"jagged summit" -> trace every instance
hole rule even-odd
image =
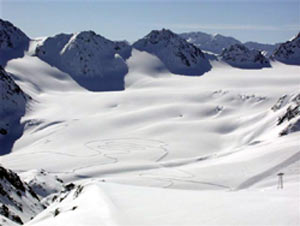
[[[281,44],[274,52],[271,58],[279,61],[288,64],[300,65],[300,31],[294,38],[289,41],[286,42]]]
[[[244,68],[255,69],[266,67],[270,67],[270,65],[269,61],[260,51],[252,49],[251,50],[249,49],[245,46],[241,44],[236,44],[229,47],[230,48],[225,48],[221,54],[221,59],[226,62],[232,66],[240,68]]]
[[[188,42],[182,38],[178,35],[167,29],[160,30],[153,30],[147,35],[143,38],[137,41],[133,45],[133,47],[141,51],[145,51],[152,54],[156,55],[165,65],[171,72],[176,74],[191,75],[200,75],[210,70],[211,66],[209,62],[206,58],[201,50],[191,43]]]
[[[29,39],[25,33],[8,21],[7,21],[0,19],[0,65],[5,65],[8,60],[15,58],[24,56],[24,52],[28,47],[29,43]]]
[[[16,48],[23,44],[25,43],[23,42],[29,41],[29,39],[26,35],[26,34],[22,32],[19,28],[15,27],[13,24],[8,21],[7,21],[0,19],[0,49],[2,50]]]
[[[72,34],[61,34],[48,38],[42,43],[37,46],[36,51],[36,55],[43,60],[65,72],[69,73],[81,86],[93,91],[99,91],[120,90],[124,89],[124,77],[128,70],[125,59],[129,57],[131,53],[131,47],[125,42],[114,42],[107,39],[102,36],[97,34],[93,31],[83,31],[83,32]]]
[[[170,30],[168,29],[163,28],[162,30],[154,30],[152,31],[142,39],[145,39],[147,43],[147,41],[148,41],[153,44],[155,44],[163,40],[165,40],[167,41],[172,39],[176,37],[177,35]]]

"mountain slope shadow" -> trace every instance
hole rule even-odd
[[[199,76],[211,70],[212,67],[209,61],[201,50],[178,35],[167,29],[163,29],[161,30],[154,30],[144,37],[135,42],[133,45],[134,48],[140,51],[144,51],[154,55],[158,57],[163,63],[170,72],[176,74],[190,76]]]
[[[21,125],[20,121],[21,117],[25,114],[26,106],[26,102],[31,98],[26,95],[14,81],[8,73],[0,66],[0,119],[1,117],[0,126],[0,155],[8,154],[11,150],[15,141],[23,135],[24,125]]]
[[[5,67],[8,61],[15,58],[20,58],[24,56],[24,52],[28,50],[29,46],[29,43],[30,39],[19,29],[9,22],[0,19],[0,65],[4,67]]]
[[[113,42],[91,31],[85,31],[74,34],[60,34],[48,38],[38,45],[35,52],[35,55],[52,66],[56,67],[62,71],[67,73],[81,86],[91,91],[109,91],[124,90],[124,78],[128,71],[128,67],[124,60],[131,55],[131,48],[129,44],[125,42]]]

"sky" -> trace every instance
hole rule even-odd
[[[295,36],[300,30],[300,0],[179,0],[112,0],[108,1],[102,0],[63,0],[59,1],[49,0],[0,0],[0,18],[8,20],[25,32],[30,37],[52,36],[58,33],[72,33],[87,30],[94,30],[95,32],[112,40],[127,40],[132,42],[144,36],[154,29],[168,28],[177,33],[192,31],[200,31],[212,34],[218,33],[223,35],[235,37],[241,41],[255,41],[265,43],[272,43],[283,42]]]

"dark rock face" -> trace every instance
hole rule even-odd
[[[9,152],[12,146],[14,141],[22,134],[23,129],[19,122],[21,117],[25,114],[26,102],[31,98],[24,93],[21,89],[14,81],[10,75],[0,66],[0,115],[1,119],[0,124],[0,156]]]
[[[21,190],[19,191],[25,192],[25,188],[23,182],[22,182],[17,174],[0,166],[0,180],[2,180],[6,179],[10,184],[14,186],[16,190]]]
[[[279,117],[277,123],[278,127],[280,125],[285,125],[285,128],[281,131],[279,135],[282,136],[287,135],[291,133],[300,131],[300,94],[298,94],[291,97],[287,95],[285,95],[278,100],[278,101],[272,108],[273,111],[277,111],[281,109],[282,108],[283,112]]]
[[[28,213],[32,213],[32,217],[33,216],[45,208],[43,206],[40,202],[39,198],[29,185],[21,180],[19,176],[16,173],[1,166],[0,167],[0,202],[3,204],[0,207],[0,215],[1,215],[19,224],[23,224],[24,221],[23,216],[24,212]],[[25,219],[25,221],[29,219]]]
[[[114,44],[115,45],[114,48],[116,50],[116,54],[117,52],[122,58],[126,60],[127,59],[131,56],[132,48],[132,46],[126,41],[115,41]]]
[[[271,58],[287,64],[298,65],[300,65],[300,33],[299,31],[298,35],[291,40],[281,44],[274,52]]]
[[[257,69],[265,67],[270,67],[270,65],[269,61],[260,51],[252,49],[251,50],[249,49],[245,46],[241,44],[236,44],[229,47],[230,48],[225,48],[221,54],[221,59],[226,62],[232,66],[240,68],[253,69]]]
[[[17,223],[22,225],[23,223],[23,222],[19,216],[17,215],[16,215],[10,211],[8,207],[4,204],[2,204],[2,206],[0,208],[0,215],[2,215],[7,218]]]
[[[24,56],[24,51],[28,49],[29,41],[30,39],[19,29],[9,22],[0,19],[0,65],[4,66],[8,60]]]
[[[211,65],[203,53],[199,48],[192,44],[187,41],[171,31],[166,29],[156,30],[152,31],[147,35],[133,44],[133,47],[141,51],[145,51],[149,53],[157,56],[165,65],[167,69],[171,72],[176,74],[189,75],[201,75],[211,69]]]

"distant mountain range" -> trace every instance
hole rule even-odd
[[[249,42],[243,43],[236,39],[218,34],[212,35],[201,32],[194,32],[177,34],[167,29],[157,30],[152,31],[148,34],[131,45],[125,41],[112,41],[92,31],[85,31],[73,34],[61,34],[37,40],[31,39],[23,32],[8,21],[0,20],[0,65],[4,66],[10,59],[23,57],[25,52],[30,48],[31,54],[36,56],[45,62],[68,74],[83,87],[93,91],[124,90],[124,78],[128,71],[128,67],[126,61],[130,56],[133,48],[138,50],[147,52],[157,57],[169,71],[175,74],[186,75],[201,75],[210,70],[212,61],[222,61],[234,67],[243,68],[259,68],[271,66],[270,61],[276,60],[288,64],[300,64],[300,53],[299,34],[293,39],[285,43],[272,45],[253,42]]]
[[[235,38],[218,34],[213,35],[202,32],[186,32],[188,33],[184,33],[180,34],[181,37],[194,44],[204,51],[208,51],[216,54],[220,54],[224,48],[228,48],[232,45],[238,44],[242,44],[246,46],[247,48],[251,49],[255,49],[263,52],[263,54],[269,57],[273,52],[280,44],[281,43],[273,44],[265,44],[251,41],[243,43]]]

